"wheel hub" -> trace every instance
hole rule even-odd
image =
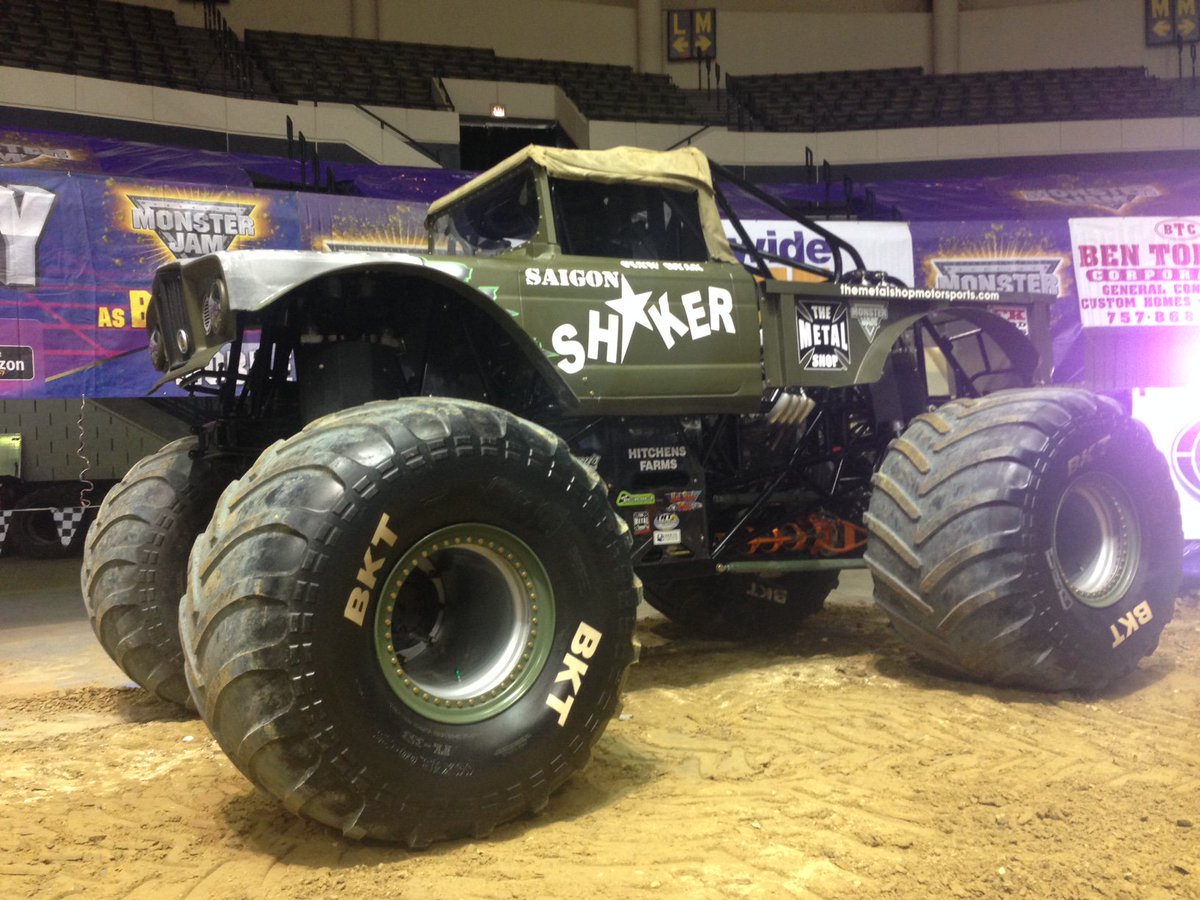
[[[1061,497],[1055,515],[1053,533],[1053,553],[1062,581],[1078,602],[1096,608],[1105,608],[1117,602],[1127,591],[1136,573],[1140,556],[1140,534],[1136,510],[1127,492],[1114,478],[1102,473],[1087,473],[1073,481]]]
[[[536,554],[513,533],[488,525],[473,523],[441,528],[417,542],[400,558],[384,583],[375,618],[376,657],[391,688],[404,703],[434,721],[463,724],[487,719],[513,704],[529,690],[547,659],[554,632],[554,602],[548,577]]]

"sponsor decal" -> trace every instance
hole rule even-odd
[[[851,361],[848,328],[847,306],[843,303],[796,301],[798,356],[802,368],[809,370],[848,370]]]
[[[928,260],[935,273],[935,287],[954,290],[989,291],[1041,294],[1056,297],[1061,295],[1062,285],[1059,272],[1065,261],[1061,256],[1045,257],[1026,257],[935,259]]]
[[[756,599],[763,600],[781,606],[786,606],[788,601],[788,592],[786,588],[776,587],[759,580],[749,582],[746,596]]]
[[[616,500],[616,506],[622,507],[653,506],[656,501],[655,494],[651,492],[645,492],[635,493],[625,490],[621,490]]]
[[[1172,443],[1169,458],[1172,470],[1176,478],[1193,498],[1200,501],[1200,420],[1181,430]]]
[[[397,540],[396,534],[388,527],[389,519],[388,513],[383,513],[368,544],[364,550],[362,567],[357,572],[357,584],[351,589],[344,610],[344,617],[357,625],[362,626],[371,597],[370,592],[375,589],[380,569],[384,566],[388,549],[394,546]]]
[[[875,303],[855,303],[850,306],[850,315],[859,324],[868,340],[873,341],[882,323],[887,320],[888,315],[886,305]]]
[[[1129,613],[1119,617],[1116,623],[1110,625],[1110,632],[1113,638],[1112,648],[1116,648],[1141,627],[1139,626],[1148,624],[1153,618],[1153,611],[1147,602],[1143,601],[1133,608]]]
[[[1031,203],[1047,203],[1059,206],[1092,208],[1122,216],[1140,201],[1161,196],[1163,192],[1154,184],[1133,184],[1112,186],[1072,187],[1046,189],[1018,190],[1013,193],[1018,199]]]
[[[598,468],[601,458],[600,454],[592,454],[590,455],[577,457],[584,465],[594,470]]]
[[[655,531],[653,535],[653,545],[660,546],[678,545],[682,543],[682,533],[680,529]]]
[[[646,510],[635,510],[632,516],[632,524],[634,535],[645,535],[651,531],[651,526],[650,511]]]
[[[34,380],[34,359],[33,348],[29,346],[17,345],[15,346],[0,346],[0,381],[9,381]]]
[[[662,531],[677,529],[680,523],[679,517],[676,513],[670,512],[664,512],[655,516],[653,525],[655,530]]]
[[[575,698],[581,689],[582,681],[588,670],[587,660],[591,658],[602,638],[602,632],[581,621],[572,639],[569,652],[564,656],[563,663],[564,668],[556,675],[554,686],[546,698],[545,704],[558,714],[557,722],[560,727],[565,726]],[[570,686],[564,698],[555,693],[557,684],[568,682]]]
[[[546,273],[574,273],[587,286],[599,278],[600,286],[615,287],[604,276],[612,275],[618,278],[620,296],[603,302],[611,312],[594,309],[588,310],[588,323],[584,336],[573,324],[563,323],[552,332],[552,348],[561,357],[556,364],[565,373],[574,374],[582,370],[587,361],[602,361],[612,364],[623,363],[635,334],[639,328],[657,335],[664,349],[671,350],[680,338],[698,341],[717,333],[736,334],[733,318],[733,295],[728,289],[710,285],[706,289],[687,292],[674,301],[663,291],[655,302],[650,301],[653,291],[637,292],[623,273],[609,273],[587,270],[525,269],[525,285],[544,285]]]
[[[18,185],[0,185],[0,283],[10,286],[37,286],[37,247],[56,198],[55,194],[38,186]]]
[[[1025,307],[1007,306],[997,306],[993,305],[988,307],[989,311],[1012,324],[1025,334],[1029,333],[1028,311]]]
[[[668,492],[667,498],[669,505],[668,512],[684,513],[700,509],[703,505],[700,499],[700,491],[696,490]]]
[[[638,467],[640,472],[671,471],[679,470],[679,460],[687,456],[687,448],[683,446],[657,446],[649,447],[630,448],[627,452],[627,459],[638,462]]]

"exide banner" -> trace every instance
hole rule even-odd
[[[884,271],[908,285],[913,285],[913,245],[907,223],[886,222],[836,221],[819,223],[826,229],[855,247],[862,256],[866,268],[871,271]],[[834,265],[833,251],[827,240],[789,220],[752,219],[741,222],[759,251],[812,266],[832,269]],[[782,263],[771,263],[772,274],[780,280],[809,280],[805,274]],[[731,225],[725,225],[726,236],[734,243],[740,240]],[[843,254],[843,271],[851,271],[855,263]]]

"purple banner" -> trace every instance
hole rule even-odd
[[[0,393],[0,397],[142,396],[157,379],[145,352],[144,315],[155,268],[171,260],[215,251],[256,248],[381,249],[419,246],[424,205],[375,200],[105,178],[26,168],[0,170]]]
[[[228,153],[54,133],[7,129],[0,131],[0,167],[101,174],[159,181],[251,188],[287,189],[316,181],[313,171],[303,172],[299,162],[272,156]],[[320,177],[324,180],[328,169],[344,194],[428,203],[470,179],[472,173],[448,171],[434,168],[383,166],[372,164],[322,163]]]

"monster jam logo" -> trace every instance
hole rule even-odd
[[[49,160],[68,160],[72,158],[70,151],[62,148],[57,148],[9,143],[0,143],[0,165],[9,166],[18,166],[36,163],[44,159]]]
[[[1144,199],[1161,196],[1161,191],[1153,184],[1136,184],[1119,186],[1021,190],[1014,191],[1016,197],[1030,203],[1050,203],[1061,206],[1092,208],[1120,215],[1125,213],[1134,205]]]
[[[1059,257],[1033,257],[1029,258],[1005,258],[931,259],[930,263],[936,276],[935,287],[943,289],[1027,293],[1059,297],[1061,292],[1061,280],[1058,273],[1064,261]]]
[[[228,249],[239,238],[256,236],[256,227],[252,214],[256,206],[251,203],[191,200],[128,195],[133,206],[131,224],[133,230],[154,233],[175,258],[188,258]]]
[[[796,302],[798,351],[800,364],[806,370],[847,370],[850,363],[850,352],[847,309],[844,303],[822,303]]]
[[[1200,500],[1200,420],[1180,431],[1173,443],[1170,456],[1171,467],[1177,479],[1194,499]]]
[[[873,342],[880,326],[887,318],[887,308],[885,304],[863,303],[856,303],[851,306],[850,313],[852,318],[858,322],[868,340]]]

